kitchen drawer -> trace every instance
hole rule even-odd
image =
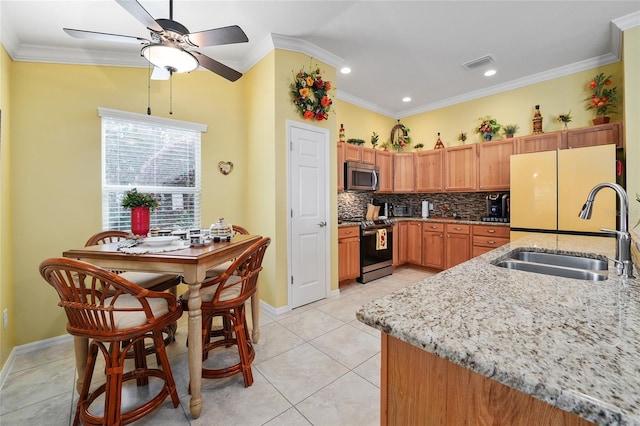
[[[473,236],[487,236],[499,238],[510,238],[510,228],[506,226],[477,225],[473,225]]]
[[[469,234],[471,226],[466,224],[452,224],[448,223],[447,225],[446,223],[446,233],[465,234]]]
[[[423,225],[423,232],[444,232],[445,224],[443,223],[436,223],[424,222]]]
[[[359,237],[359,229],[361,229],[357,226],[350,226],[346,227],[339,227],[338,230],[338,237],[339,239],[352,237]]]
[[[473,246],[489,247],[496,248],[508,243],[509,243],[510,239],[508,238],[501,238],[489,236],[480,236],[474,235],[473,240]]]

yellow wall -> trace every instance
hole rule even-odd
[[[66,321],[63,310],[57,308],[57,295],[38,274],[38,265],[44,258],[60,256],[65,249],[82,246],[88,237],[101,229],[100,193],[101,177],[101,126],[97,110],[99,106],[121,110],[145,113],[147,100],[147,69],[14,62],[11,69],[12,113],[12,150],[11,154],[13,193],[12,207],[13,219],[11,228],[16,232],[13,246],[15,286],[21,296],[15,301],[15,344],[22,344],[63,334]],[[221,215],[231,223],[243,223],[245,207],[243,194],[246,188],[245,176],[241,171],[224,176],[217,171],[217,163],[222,160],[234,162],[237,171],[245,168],[245,146],[242,135],[246,124],[242,94],[235,85],[209,72],[195,72],[190,75],[175,75],[173,85],[173,118],[207,124],[209,130],[202,135],[202,224],[208,225]],[[153,115],[169,117],[169,82],[152,82],[151,104]]]
[[[532,121],[535,105],[539,105],[543,118],[543,131],[548,132],[562,130],[562,123],[557,121],[557,116],[570,111],[573,119],[568,128],[576,128],[590,126],[595,115],[594,111],[585,109],[586,102],[581,100],[589,96],[588,83],[592,77],[601,72],[614,75],[614,83],[620,92],[624,92],[623,70],[622,62],[612,64],[512,90],[440,109],[404,118],[400,122],[411,129],[410,135],[414,144],[423,143],[426,149],[432,149],[437,139],[437,133],[440,132],[443,143],[448,147],[462,144],[456,139],[461,132],[467,132],[467,144],[481,141],[480,135],[473,132],[480,123],[479,117],[490,115],[503,125],[510,124],[519,124],[519,129],[515,136],[528,135],[532,133]],[[612,121],[622,121],[623,114],[611,115]],[[503,139],[502,132],[496,139]],[[624,106],[619,102],[619,111]]]
[[[10,90],[11,70],[11,60],[4,48],[0,45],[0,98],[1,124],[0,135],[0,319],[5,308],[9,311],[9,326],[5,329],[0,325],[0,366],[4,365],[14,345],[15,328],[13,270],[13,247],[11,197],[11,131],[11,94]]]
[[[630,213],[629,222],[632,227],[640,221],[640,202],[636,201],[636,194],[640,194],[640,69],[640,26],[624,32],[624,56],[625,94],[625,127],[627,187],[627,192],[630,198]],[[634,229],[640,236],[640,226]]]
[[[339,112],[338,123],[338,129],[341,123],[345,128],[345,133],[346,139],[352,138],[363,139],[366,147],[371,147],[371,138],[373,131],[379,135],[378,146],[390,140],[390,132],[393,126],[397,124],[396,120],[387,116],[367,110],[363,108],[344,101],[338,100],[336,104]]]

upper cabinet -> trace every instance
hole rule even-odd
[[[584,128],[571,130],[567,130],[567,148],[575,148],[608,144],[614,144],[618,147],[622,147],[622,123],[618,122],[592,126]]]
[[[416,163],[416,168],[415,172],[416,178],[416,192],[422,193],[431,192],[439,192],[443,191],[443,149],[437,149],[435,150],[418,152],[415,157]]]
[[[394,173],[393,160],[393,154],[387,151],[375,150],[375,163],[379,168],[379,187],[378,192],[390,193],[393,192],[393,177]]]
[[[414,171],[414,163],[415,153],[397,153],[393,155],[394,171],[394,177],[393,182],[394,192],[415,192]]]
[[[566,148],[566,132],[555,132],[551,133],[545,133],[519,137],[517,140],[517,153],[520,154],[544,151],[552,151]]]
[[[360,145],[345,143],[345,161],[361,162],[368,164],[375,164],[375,150],[371,148],[367,148]]]
[[[477,190],[477,144],[458,146],[445,149],[444,154],[444,186],[446,191],[464,191],[468,192]]]
[[[510,156],[515,153],[515,143],[514,139],[506,139],[499,141],[482,143],[478,145],[478,182],[480,191],[508,190],[510,186]]]

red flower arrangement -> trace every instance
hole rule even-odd
[[[332,101],[328,93],[332,88],[331,82],[323,80],[320,69],[316,67],[316,70],[308,73],[302,69],[294,76],[294,82],[290,85],[292,100],[298,111],[304,119],[313,119],[320,121],[328,119],[332,104]]]
[[[586,109],[596,109],[596,117],[604,117],[608,112],[615,113],[616,109],[617,93],[617,87],[611,88],[612,83],[611,79],[613,75],[606,76],[602,73],[600,73],[591,80],[589,84],[589,89],[593,92],[589,97],[584,99],[587,103]]]

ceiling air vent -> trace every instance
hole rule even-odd
[[[462,65],[465,69],[470,70],[478,68],[492,63],[496,61],[495,60],[491,55],[486,55],[481,57],[467,62],[462,64]]]

